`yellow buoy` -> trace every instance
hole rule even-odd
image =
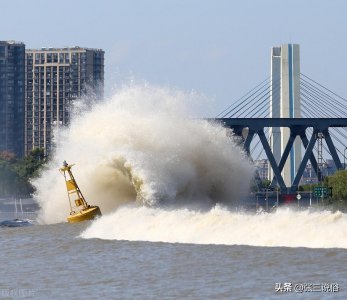
[[[64,176],[66,183],[67,190],[70,207],[70,214],[67,218],[68,223],[74,223],[83,221],[87,220],[91,220],[98,216],[101,216],[101,212],[99,206],[92,206],[87,203],[82,193],[77,184],[71,171],[71,167],[74,165],[70,165],[64,160],[63,167],[59,169]],[[69,176],[69,179],[66,175],[66,172]]]

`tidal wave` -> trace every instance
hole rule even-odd
[[[81,238],[95,238],[113,240],[145,241],[158,242],[205,244],[239,245],[285,247],[332,248],[347,248],[347,215],[340,212],[333,213],[326,211],[319,212],[301,211],[294,211],[287,208],[281,208],[274,213],[257,215],[231,211],[218,205],[212,209],[204,212],[187,209],[170,210],[157,208],[143,207],[124,207],[95,221],[81,234]]]
[[[187,108],[193,102],[198,103],[200,97],[195,94],[144,84],[134,84],[121,89],[111,98],[98,103],[84,111],[80,106],[69,128],[56,132],[56,150],[50,163],[40,177],[33,182],[37,190],[36,198],[41,208],[39,218],[40,223],[49,223],[64,222],[69,211],[64,179],[58,171],[64,160],[71,164],[76,164],[73,169],[75,177],[84,195],[89,203],[100,207],[103,214],[114,212],[122,205],[135,203],[149,207],[188,207],[193,206],[208,209],[218,203],[231,205],[247,195],[253,168],[235,140],[226,134],[226,130],[221,125],[194,118]]]
[[[200,119],[194,119],[187,108],[191,102],[199,100],[196,95],[175,90],[142,84],[123,87],[111,98],[84,109],[82,105],[77,107],[77,112],[69,127],[56,133],[56,150],[49,164],[38,179],[33,182],[37,189],[36,198],[41,208],[38,219],[39,223],[50,223],[65,222],[69,209],[64,179],[58,170],[64,160],[74,164],[74,175],[88,202],[101,208],[103,216],[95,221],[80,235],[84,238],[94,238],[139,241],[157,241],[175,243],[211,244],[327,248],[333,247],[347,248],[347,216],[341,213],[298,211],[279,209],[276,213],[256,215],[231,211],[231,207],[247,194],[253,168],[235,140],[226,134],[225,128],[217,124],[212,124]]]

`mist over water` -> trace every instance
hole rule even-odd
[[[113,97],[95,105],[85,111],[79,108],[69,128],[56,132],[57,148],[52,160],[40,177],[32,183],[37,187],[36,198],[41,208],[39,219],[41,223],[65,222],[69,209],[64,179],[58,170],[64,160],[71,164],[76,164],[72,170],[83,193],[89,203],[100,206],[103,214],[117,213],[117,209],[123,205],[135,204],[135,210],[142,206],[152,207],[154,213],[160,207],[172,208],[209,209],[220,203],[228,206],[238,201],[247,193],[253,168],[232,138],[228,137],[224,128],[193,117],[188,108],[193,102],[198,104],[199,96],[167,88],[156,87],[146,84],[124,86]]]

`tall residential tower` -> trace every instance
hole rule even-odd
[[[298,44],[284,44],[278,47],[273,47],[271,51],[271,84],[270,117],[277,118],[301,118],[300,105],[300,50]],[[293,181],[301,160],[301,140],[297,137],[294,143],[288,159],[283,169],[282,174],[286,186],[290,186]],[[277,163],[278,164],[290,136],[290,130],[287,128],[270,128],[270,142],[273,153]],[[271,169],[270,176],[270,180],[274,177]]]
[[[25,74],[24,70],[25,66],[25,46],[22,42],[6,41],[0,41],[0,151],[9,151],[14,153],[19,157],[23,156],[24,152],[24,104]]]
[[[91,92],[101,97],[103,93],[104,79],[104,51],[100,49],[95,49],[75,47],[71,48],[43,48],[39,50],[32,49],[26,50],[26,67],[25,71],[26,77],[25,110],[25,154],[38,147],[44,148],[46,153],[50,153],[52,146],[53,131],[54,127],[68,124],[70,119],[71,105],[75,99],[82,97],[86,94]]]

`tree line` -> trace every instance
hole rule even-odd
[[[42,148],[38,148],[33,150],[26,156],[22,158],[17,158],[15,154],[11,152],[5,151],[0,152],[0,197],[16,196],[27,197],[31,195],[34,191],[34,188],[30,182],[30,180],[38,176],[40,171],[45,163],[47,159]]]
[[[343,211],[347,211],[347,171],[345,170],[340,170],[334,173],[336,174],[329,176],[327,176],[324,180],[324,186],[328,187],[328,188],[332,187],[332,194],[330,198],[328,199],[329,203],[334,209]]]
[[[299,186],[298,192],[303,191],[307,192],[311,191],[312,192],[315,187],[320,186],[326,187],[328,192],[328,197],[324,199],[324,205],[328,208],[335,210],[339,210],[347,213],[347,170],[340,170],[331,175],[325,177],[323,182],[318,184],[307,184]],[[251,187],[251,192],[258,192],[267,190],[271,190],[271,181],[264,179],[259,181],[253,180]],[[330,191],[332,192],[330,195]]]
[[[310,191],[314,189],[314,187],[321,186],[326,187],[328,192],[328,196],[324,200],[325,206],[334,210],[338,210],[342,211],[347,212],[347,170],[338,170],[332,175],[325,177],[322,183],[309,185],[308,184],[300,186],[298,190],[305,191]]]

